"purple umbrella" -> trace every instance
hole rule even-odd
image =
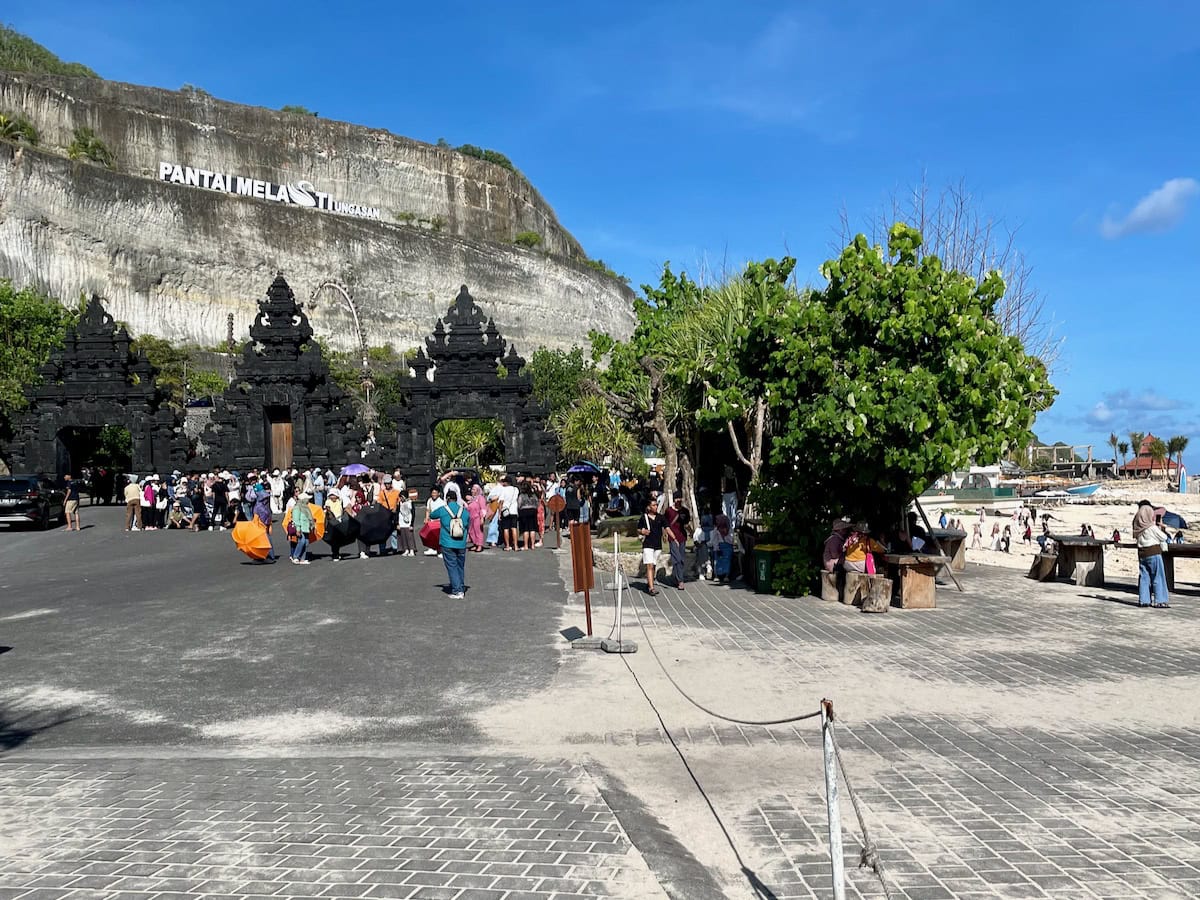
[[[354,463],[346,466],[341,469],[340,475],[345,476],[360,475],[369,473],[371,471],[369,467],[360,463]]]

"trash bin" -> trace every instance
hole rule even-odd
[[[773,582],[773,571],[775,562],[782,552],[789,549],[786,545],[772,544],[759,544],[754,547],[755,573],[755,593],[774,593]]]

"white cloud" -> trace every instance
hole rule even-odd
[[[1115,219],[1107,214],[1100,224],[1100,232],[1106,239],[1117,239],[1131,234],[1161,232],[1168,230],[1180,222],[1192,198],[1200,193],[1200,183],[1192,178],[1175,178],[1169,180],[1140,200],[1124,219]]]

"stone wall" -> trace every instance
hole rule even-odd
[[[400,349],[418,345],[464,284],[527,357],[536,346],[563,347],[585,343],[589,327],[624,338],[633,329],[632,291],[579,262],[513,246],[174,185],[81,162],[33,148],[0,142],[0,275],[20,285],[33,284],[69,303],[83,291],[100,293],[111,313],[136,333],[210,346],[225,343],[227,313],[234,313],[236,339],[244,340],[262,294],[281,271],[303,301],[324,279],[341,279],[353,292],[370,344],[390,343]],[[352,316],[331,291],[325,291],[317,305],[305,302],[315,331],[338,349],[355,348]],[[11,90],[18,76],[4,75],[0,79]],[[101,83],[97,91],[125,88]]]
[[[500,166],[378,129],[222,101],[203,93],[166,90],[95,79],[0,72],[0,112],[26,114],[39,130],[43,147],[66,149],[77,126],[92,127],[115,154],[117,171],[157,180],[160,162],[169,162],[281,183],[305,180],[341,199],[381,208],[385,221],[397,221],[400,213],[445,220],[445,230],[456,235],[508,244],[521,231],[532,230],[543,236],[542,248],[559,255],[583,259],[582,248],[557,220],[553,211],[524,176]]]

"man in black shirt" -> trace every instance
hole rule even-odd
[[[657,503],[654,499],[647,503],[645,511],[642,516],[638,532],[642,537],[642,561],[646,571],[647,583],[647,592],[652,595],[658,594],[655,585],[655,575],[662,545],[664,521],[658,514]]]

